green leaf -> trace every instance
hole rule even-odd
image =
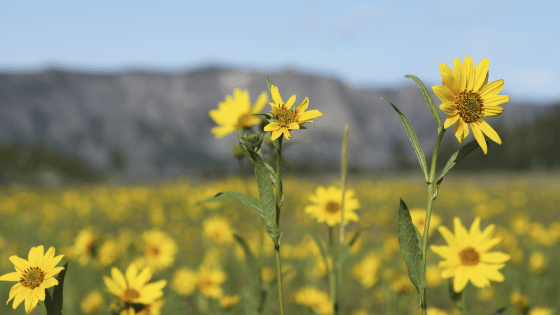
[[[444,176],[459,162],[465,157],[476,149],[479,145],[477,141],[474,140],[461,147],[458,151],[451,155],[451,156],[444,167],[441,174],[436,183],[434,195],[434,199],[436,199],[439,186],[443,180]]]
[[[419,293],[425,288],[425,279],[421,247],[422,242],[420,234],[413,224],[408,208],[405,202],[401,198],[398,217],[398,234],[400,249],[407,266],[409,277],[411,281],[415,286]]]
[[[58,280],[58,284],[54,287],[53,291],[53,295],[52,299],[48,290],[45,290],[45,307],[48,315],[62,315],[63,299],[63,289],[64,281],[68,266],[68,262],[64,266],[63,265],[64,269],[60,271],[60,272],[56,278]]]
[[[270,94],[272,95],[271,90],[272,85],[273,85],[271,81],[268,77],[269,76],[265,76],[267,83],[268,89]]]
[[[407,119],[403,113],[392,103],[384,98],[380,98],[390,103],[396,111],[404,127],[414,149],[418,158],[420,165],[425,176],[426,183],[428,180],[428,176],[427,165],[424,153],[419,142],[417,137],[412,127]]]
[[[251,304],[247,304],[245,308],[246,313],[244,314],[249,315],[259,315],[255,309]]]
[[[261,272],[257,260],[251,251],[245,240],[240,236],[234,233],[234,237],[241,246],[245,254],[245,262],[247,267],[247,271],[249,278],[251,290],[253,297],[254,301],[259,304],[262,297]]]
[[[421,80],[415,76],[411,75],[406,75],[405,77],[413,79],[417,84],[421,91],[423,96],[424,96],[425,100],[428,105],[433,116],[437,124],[438,129],[438,133],[442,128],[442,124],[440,116],[438,110],[435,105],[434,102],[425,86]]]
[[[257,155],[253,164],[258,187],[260,200],[262,205],[263,214],[262,216],[267,224],[267,232],[273,240],[277,240],[278,236],[278,227],[276,223],[276,204],[275,197],[273,193],[273,181],[270,174],[269,165],[267,168],[267,163],[263,160],[261,156]],[[281,183],[277,184],[281,186]]]
[[[265,215],[264,214],[260,200],[252,196],[237,192],[220,192],[213,197],[212,197],[199,201],[199,203],[211,202],[222,201],[236,200],[240,202],[247,207],[261,216]]]

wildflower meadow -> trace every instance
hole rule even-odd
[[[340,174],[303,175],[290,171],[283,155],[284,149],[306,151],[305,142],[288,148],[289,143],[312,127],[315,120],[328,119],[321,111],[321,104],[286,90],[263,76],[263,92],[254,99],[248,91],[236,89],[208,113],[217,125],[210,130],[217,141],[229,134],[237,133],[237,141],[228,144],[240,165],[240,174],[219,179],[189,178],[145,184],[86,184],[57,189],[17,185],[3,186],[0,192],[0,300],[0,314],[248,314],[319,314],[323,315],[412,314],[557,314],[560,309],[560,277],[555,268],[560,262],[560,178],[552,172],[522,176],[513,173],[460,173],[453,168],[477,149],[490,156],[493,152],[487,141],[504,146],[490,119],[506,110],[509,96],[500,94],[505,84],[503,80],[489,80],[490,60],[484,59],[477,66],[469,56],[450,65],[440,64],[442,84],[431,87],[438,99],[434,102],[420,78],[410,76],[426,100],[418,105],[433,114],[435,147],[422,148],[409,121],[415,119],[399,109],[399,104],[386,100],[400,120],[418,158],[418,168],[414,174],[349,173],[348,142],[355,126],[346,126],[342,144]],[[441,156],[438,149],[444,137],[457,138],[456,153],[450,156]]]

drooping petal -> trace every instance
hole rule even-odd
[[[465,137],[463,133],[464,131],[463,125],[464,123],[462,119],[458,119],[456,124],[454,128],[454,133],[459,142],[462,144],[463,142],[464,137]]]
[[[282,129],[280,128],[273,130],[271,136],[271,140],[273,140],[273,141],[278,138],[282,135]]]
[[[9,294],[9,298],[7,302],[7,304],[17,295],[24,290],[25,290],[25,288],[21,283],[17,283],[11,287]]]
[[[460,117],[459,113],[454,114],[456,115],[449,115],[446,119],[444,123],[444,128],[446,129],[457,122],[457,121]]]
[[[499,136],[495,130],[487,123],[483,120],[482,120],[477,123],[477,125],[482,132],[487,135],[490,139],[499,144],[503,143],[502,142]]]
[[[479,145],[482,149],[485,155],[486,153],[487,155],[487,146],[486,141],[482,132],[478,125],[472,125],[473,133]]]

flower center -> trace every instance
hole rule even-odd
[[[140,296],[139,292],[137,290],[129,288],[127,288],[121,298],[123,302],[128,303],[132,302]]]
[[[461,118],[464,122],[469,123],[480,121],[481,117],[483,105],[482,99],[478,93],[475,93],[471,91],[464,91],[459,94],[456,99],[455,102]]]
[[[470,247],[466,247],[466,248],[462,250],[459,254],[459,257],[462,265],[467,266],[474,266],[478,264],[480,260],[480,256],[479,254],[474,248]]]
[[[290,110],[289,110],[282,106],[282,107],[278,108],[273,114],[275,115],[278,122],[281,126],[286,127],[292,123],[297,121],[298,116],[296,111]]]
[[[156,246],[150,245],[146,245],[145,247],[146,255],[151,257],[155,257],[159,256],[160,252],[160,249]]]
[[[333,201],[329,201],[326,206],[326,211],[330,213],[337,213],[340,209],[340,204],[337,202]]]
[[[30,268],[26,270],[20,280],[23,286],[27,287],[28,288],[33,289],[39,286],[43,282],[45,274],[42,270],[37,267],[30,267]]]
[[[243,115],[239,117],[238,122],[238,124],[237,124],[240,129],[242,129],[250,127],[249,122],[249,116],[247,114],[243,114]]]

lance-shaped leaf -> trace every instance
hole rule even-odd
[[[272,95],[271,90],[272,85],[273,85],[270,79],[266,76],[265,76],[267,83],[268,89],[270,94]]]
[[[436,199],[439,186],[443,180],[444,176],[459,162],[465,157],[476,149],[479,145],[476,140],[472,140],[472,141],[468,143],[462,147],[450,157],[443,169],[441,174],[437,181],[433,198]]]
[[[249,278],[250,286],[254,301],[259,305],[262,298],[261,274],[257,259],[255,257],[251,251],[245,240],[240,236],[234,233],[234,237],[241,246],[244,252],[245,256],[245,262],[247,267],[247,271]]]
[[[413,79],[416,83],[420,89],[423,96],[424,96],[425,100],[428,105],[433,116],[437,124],[438,129],[438,133],[442,128],[442,124],[440,116],[438,110],[435,105],[433,100],[425,86],[421,80],[415,76],[411,75],[406,75],[405,77]]]
[[[68,266],[68,262],[64,266],[63,265],[64,269],[60,271],[60,272],[56,278],[58,280],[58,284],[54,287],[53,292],[52,298],[48,290],[45,290],[45,306],[47,311],[47,315],[62,315],[63,297],[63,287],[65,276]]]
[[[410,280],[415,286],[419,293],[422,291],[425,286],[425,280],[421,248],[422,240],[420,235],[413,224],[408,208],[404,201],[401,198],[400,203],[398,217],[398,234],[400,249],[407,267]]]
[[[426,183],[428,180],[428,176],[427,165],[424,153],[419,142],[417,137],[412,127],[407,119],[403,113],[392,103],[385,98],[381,98],[381,99],[390,103],[396,111],[404,127],[414,149],[425,177]]]

